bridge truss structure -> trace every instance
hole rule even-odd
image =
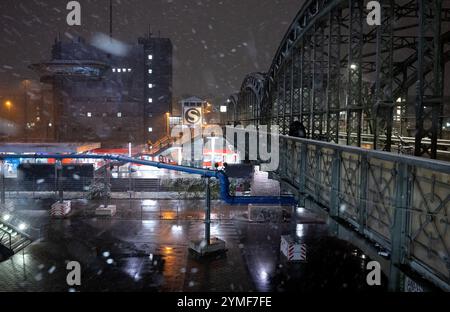
[[[450,104],[444,102],[445,65],[450,60],[450,2],[443,0],[381,0],[381,26],[370,26],[366,19],[370,11],[367,7],[367,1],[355,0],[307,0],[286,32],[268,73],[251,73],[244,79],[240,92],[229,97],[228,122],[251,124],[279,125],[282,134],[287,134],[292,123],[297,120],[304,124],[311,139],[371,148],[391,152],[396,137],[414,137],[414,155],[432,158],[437,158],[438,142],[442,135],[444,108]]]

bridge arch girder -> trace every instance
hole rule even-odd
[[[241,86],[240,92],[238,93],[237,114],[239,116],[239,120],[245,125],[252,124],[257,125],[260,121],[260,113],[262,105],[262,101],[264,93],[265,82],[266,76],[264,73],[256,72],[250,74],[246,76]]]
[[[442,128],[444,63],[449,60],[449,40],[442,23],[450,21],[450,6],[439,0],[396,1],[390,0],[381,0],[382,10],[382,26],[369,26],[366,22],[367,15],[366,0],[308,0],[303,6],[288,29],[276,53],[264,81],[261,98],[255,97],[258,104],[256,121],[279,125],[282,132],[286,134],[291,122],[298,119],[305,124],[310,138],[358,146],[364,144],[375,149],[390,151],[393,145],[393,138],[397,133],[401,136],[415,136],[416,155],[436,158],[437,142]],[[260,89],[253,88],[251,74],[245,78],[239,97],[239,107],[246,105],[241,97],[259,93]]]

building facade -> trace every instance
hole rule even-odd
[[[130,143],[138,145],[157,140],[166,135],[168,119],[167,114],[171,110],[172,94],[172,44],[170,39],[149,36],[145,38],[139,38],[136,44],[127,45],[123,53],[118,54],[93,46],[80,38],[68,41],[56,40],[52,50],[52,61],[31,66],[40,74],[41,81],[51,84],[53,92],[53,139],[59,142],[99,142],[104,147],[123,147]]]

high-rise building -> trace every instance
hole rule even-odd
[[[129,45],[121,44],[119,53],[115,53],[115,41],[110,50],[92,45],[80,38],[73,40],[56,40],[52,50],[52,61],[44,63],[35,64],[31,67],[40,74],[41,81],[48,83],[52,86],[53,98],[53,139],[60,142],[101,142],[103,147],[123,147],[130,142],[134,144],[142,144],[150,141],[154,142],[166,134],[168,120],[167,113],[171,111],[172,93],[172,44],[170,39],[149,36],[145,38],[139,38],[136,44]]]

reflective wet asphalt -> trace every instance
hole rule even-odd
[[[304,209],[296,210],[296,217],[283,223],[265,223],[250,222],[246,219],[247,207],[231,207],[217,201],[213,202],[211,234],[226,241],[228,252],[200,260],[188,251],[189,240],[203,238],[204,200],[109,200],[117,206],[117,215],[111,218],[95,217],[94,210],[101,202],[80,200],[72,202],[73,210],[69,218],[64,220],[50,219],[48,211],[52,200],[29,200],[16,201],[14,213],[40,231],[41,238],[12,258],[0,264],[0,291],[7,291],[234,291],[291,291],[326,290],[374,290],[367,288],[365,264],[369,259],[354,247],[329,235],[326,222],[311,211]],[[280,253],[280,237],[285,234],[296,235],[308,244],[308,263],[288,264]],[[66,280],[67,275],[66,264],[71,261],[79,261],[82,269],[82,286],[68,286]]]

